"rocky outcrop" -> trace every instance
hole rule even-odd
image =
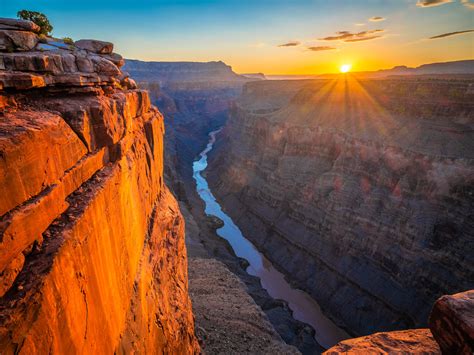
[[[429,329],[415,329],[402,331],[384,332],[358,338],[342,341],[324,353],[325,355],[348,354],[416,354],[442,354]]]
[[[0,53],[0,242],[0,347],[5,354],[22,353],[153,353],[158,349],[166,353],[192,353],[198,351],[187,284],[187,262],[184,241],[184,223],[178,206],[163,180],[163,116],[151,104],[147,93],[136,89],[135,83],[120,70],[121,56],[112,53],[112,44],[89,40],[76,46],[56,39],[48,39],[32,50]],[[0,20],[1,26],[16,26],[28,30],[22,22]]]
[[[446,295],[437,300],[434,306],[429,319],[430,327],[435,339],[439,344],[444,354],[472,354],[474,351],[474,289],[466,292],[453,295]]]
[[[437,300],[432,309],[429,321],[430,329],[413,329],[409,330],[378,333],[363,337],[342,341],[323,354],[371,353],[384,354],[396,353],[417,354],[472,354],[474,350],[474,291],[470,291],[453,295],[446,295]]]
[[[454,80],[414,79],[359,80],[341,76],[338,80],[306,82],[291,94],[283,82],[260,82],[247,84],[210,158],[207,178],[213,192],[246,236],[299,287],[309,292],[328,314],[355,335],[426,326],[432,304],[439,296],[473,289],[474,252],[471,237],[474,233],[473,216],[474,152],[472,148],[474,116],[472,83],[468,79]]]

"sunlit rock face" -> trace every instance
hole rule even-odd
[[[311,293],[327,313],[356,336],[382,331],[425,326],[433,303],[440,295],[473,289],[474,181],[474,91],[470,80],[444,78],[399,78],[375,80],[355,80],[349,76],[331,80],[288,82],[260,82],[247,84],[210,158],[208,178],[212,189],[247,237],[251,240],[300,287]]]
[[[16,44],[0,56],[0,205],[0,346],[2,353],[155,353],[193,353],[198,351],[187,284],[187,262],[184,241],[184,223],[178,206],[163,180],[163,116],[150,103],[147,92],[136,89],[134,82],[121,72],[122,58],[112,52],[112,43],[88,40],[72,45],[49,39],[28,52]]]

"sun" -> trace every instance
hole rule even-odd
[[[339,69],[341,73],[347,73],[351,70],[352,66],[351,64],[345,64],[341,65]]]

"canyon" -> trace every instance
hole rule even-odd
[[[464,72],[474,61],[434,64],[442,74],[416,76],[411,68],[394,68],[386,77],[339,75],[312,80],[268,81],[263,73],[239,75],[223,62],[146,62],[122,59],[109,41],[60,39],[39,35],[40,27],[26,20],[0,19],[0,342],[1,354],[60,353],[223,353],[304,354],[361,352],[470,353],[474,348],[474,252],[473,248],[474,172],[474,78]],[[433,67],[429,65],[418,68],[426,75]]]
[[[216,222],[205,213],[205,205],[197,193],[193,176],[193,162],[207,144],[209,131],[222,126],[227,119],[230,106],[239,97],[243,85],[250,80],[231,72],[229,67],[220,62],[202,63],[183,63],[163,63],[169,72],[163,76],[159,61],[150,63],[132,60],[133,66],[125,65],[131,76],[137,79],[140,86],[149,90],[152,101],[166,117],[165,162],[165,180],[172,190],[178,201],[187,223],[186,241],[190,263],[205,265],[216,260],[220,261],[222,270],[227,270],[226,275],[236,275],[240,281],[234,287],[240,289],[239,294],[249,294],[255,307],[264,311],[264,319],[271,322],[271,327],[276,329],[278,338],[306,353],[320,352],[324,349],[316,342],[313,330],[305,324],[294,319],[286,303],[272,298],[262,287],[258,278],[248,274],[245,270],[246,261],[237,257],[229,244],[216,233]],[[226,317],[228,323],[221,319],[206,319],[207,315],[201,314],[201,308],[196,310],[197,326],[203,329],[207,337],[207,349],[221,349],[224,345],[223,341],[228,341],[239,350],[245,351],[240,337],[227,339],[212,337],[216,329],[213,324],[218,323],[221,329],[226,322],[228,334],[235,332],[233,325],[242,321],[233,313],[228,310],[233,308],[225,304],[220,304],[221,310],[227,310]],[[261,325],[246,332],[246,344],[252,344],[257,333],[262,338],[267,336],[258,329]],[[190,284],[192,289],[194,281],[192,277],[197,277],[198,283],[203,277],[197,270],[190,270]],[[204,304],[207,300],[203,300],[201,295],[196,295],[193,300],[193,304]],[[218,282],[207,275],[208,283]],[[159,67],[156,71],[148,68]],[[140,82],[140,78],[149,78]],[[265,351],[260,347],[259,352]],[[182,72],[190,74],[185,76]]]
[[[471,78],[395,77],[373,80],[341,75],[337,79],[283,82],[279,81],[262,81],[245,84],[242,95],[232,108],[229,120],[217,139],[215,150],[210,154],[207,178],[214,194],[245,235],[298,287],[310,293],[334,321],[355,336],[390,330],[425,327],[433,304],[441,295],[473,289],[473,222],[473,143],[474,94]]]
[[[315,331],[300,332],[305,328],[295,323],[287,304],[278,305],[245,271],[248,263],[242,263],[227,243],[218,237],[221,224],[209,219],[202,201],[198,198],[192,178],[192,163],[207,144],[209,131],[224,127],[219,134],[216,151],[210,151],[209,167],[204,172],[212,190],[226,212],[244,233],[296,287],[307,291],[320,303],[328,316],[354,336],[385,330],[413,328],[427,325],[428,316],[434,302],[440,295],[470,289],[469,260],[456,271],[457,277],[464,280],[464,285],[453,286],[458,279],[451,279],[446,289],[434,291],[431,284],[426,283],[426,288],[415,286],[405,294],[401,286],[396,285],[399,292],[393,298],[403,295],[399,302],[408,303],[413,294],[433,293],[421,302],[421,313],[415,306],[402,315],[391,313],[393,307],[378,299],[380,293],[388,293],[398,280],[392,281],[388,264],[391,258],[396,259],[400,254],[383,255],[384,251],[374,252],[376,258],[383,259],[383,274],[378,277],[369,292],[377,293],[376,297],[364,295],[364,289],[359,285],[353,287],[362,289],[362,297],[351,289],[353,283],[343,286],[347,279],[338,280],[336,276],[334,284],[342,286],[342,293],[323,287],[337,302],[330,308],[327,299],[322,298],[303,282],[310,272],[315,272],[314,262],[306,269],[308,256],[295,258],[295,242],[282,242],[280,235],[269,234],[275,224],[265,219],[265,206],[260,210],[253,210],[257,198],[260,204],[273,204],[265,199],[264,192],[258,191],[262,185],[271,190],[268,194],[277,192],[281,200],[291,201],[293,190],[301,189],[301,184],[294,185],[294,179],[301,176],[299,169],[304,168],[303,178],[309,178],[314,165],[330,166],[330,162],[317,162],[318,157],[308,156],[319,149],[332,149],[329,138],[313,147],[309,143],[321,139],[315,133],[318,129],[310,118],[311,109],[329,96],[328,104],[321,111],[327,116],[324,124],[330,125],[336,115],[342,116],[341,112],[335,113],[331,107],[349,109],[349,118],[355,122],[346,122],[342,129],[353,128],[373,145],[372,139],[385,142],[389,134],[380,128],[394,129],[392,116],[404,116],[400,125],[400,136],[392,136],[392,140],[400,139],[403,144],[418,144],[417,149],[424,153],[433,146],[443,150],[438,155],[456,153],[461,165],[452,172],[460,173],[463,179],[470,179],[471,157],[463,155],[471,153],[469,125],[472,113],[470,81],[451,75],[416,76],[409,80],[406,76],[386,78],[382,80],[369,80],[350,88],[350,104],[340,97],[342,83],[331,80],[332,90],[327,87],[320,91],[329,82],[322,80],[262,81],[249,74],[250,80],[225,81],[231,76],[227,72],[220,78],[213,75],[207,77],[209,63],[195,63],[191,67],[200,73],[189,76],[194,80],[185,81],[182,74],[168,74],[164,77],[158,72],[147,71],[148,80],[140,82],[141,86],[150,90],[152,99],[167,118],[167,174],[187,221],[191,221],[192,229],[187,235],[190,261],[197,255],[220,260],[245,283],[245,290],[264,311],[272,324],[287,343],[295,345],[304,353],[316,353],[323,350],[319,345],[308,341]],[[449,273],[443,266],[454,261],[460,250],[469,250],[470,228],[460,238],[464,238],[449,257],[438,244],[438,250],[427,250],[426,258],[437,256],[445,259],[442,265],[426,272],[434,273],[442,268],[445,279],[449,279]],[[420,330],[420,335],[415,332],[394,336],[396,346],[401,346],[402,340],[416,339],[421,346],[439,351],[428,330]],[[418,138],[404,133],[416,134],[412,127],[418,127],[418,133],[425,129],[433,135],[418,143]],[[308,226],[294,226],[302,221],[293,217],[293,224],[286,229],[299,232]],[[446,136],[440,145],[438,135],[453,134],[462,138],[453,143]],[[295,118],[304,122],[292,122],[293,111],[307,113],[305,119]],[[287,166],[282,167],[284,176],[276,176],[279,156]],[[354,318],[354,323],[345,324],[344,320],[334,308],[341,309],[349,319]],[[276,173],[270,178],[261,180],[259,175],[263,169],[268,175],[269,169]],[[291,134],[291,138],[285,137],[276,142],[272,140],[278,137],[277,130]],[[303,248],[309,254],[308,247],[316,242],[308,243],[310,233],[306,232]],[[464,201],[461,214],[469,214],[469,201]],[[405,166],[398,176],[413,172],[414,168]],[[377,274],[355,269],[368,279]],[[302,204],[298,208],[309,213],[315,212]],[[366,127],[363,123],[362,114],[370,116]],[[176,63],[171,71],[181,71],[180,63]],[[339,138],[340,151],[346,138]],[[414,308],[417,319],[413,321],[411,312]],[[455,122],[446,124],[454,113]],[[346,270],[352,266],[349,259],[345,264]],[[278,220],[280,216],[276,211],[272,216]],[[295,267],[290,271],[281,265]],[[378,303],[369,306],[374,297]],[[290,124],[304,126],[300,130]],[[383,277],[388,277],[389,282],[386,286]],[[187,63],[184,71],[189,70],[191,64]],[[424,118],[417,122],[412,116]],[[424,117],[435,111],[434,117]],[[411,97],[412,92],[416,92],[418,97]],[[256,237],[265,238],[265,244]],[[472,254],[466,252],[464,260]],[[130,74],[136,77],[133,67]],[[327,127],[333,131],[339,127]],[[135,69],[141,64],[134,62]],[[321,280],[313,279],[314,285]],[[456,127],[454,133],[449,125]],[[284,153],[289,148],[288,158]],[[308,190],[314,187],[314,180]],[[334,275],[325,274],[328,279]],[[440,65],[444,69],[450,65]],[[461,182],[469,185],[469,180]],[[314,225],[309,232],[314,233]],[[363,304],[353,304],[347,300]],[[369,314],[376,319],[368,319]],[[169,70],[171,64],[165,63]],[[354,106],[358,111],[352,113]],[[346,150],[353,149],[351,144]],[[283,197],[283,191],[289,194]],[[286,139],[291,140],[292,147]]]

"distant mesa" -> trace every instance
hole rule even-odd
[[[235,73],[230,66],[221,61],[203,62],[168,62],[144,61],[127,59],[124,68],[136,81],[153,81],[161,83],[168,82],[205,82],[228,81],[245,81],[249,79]]]

